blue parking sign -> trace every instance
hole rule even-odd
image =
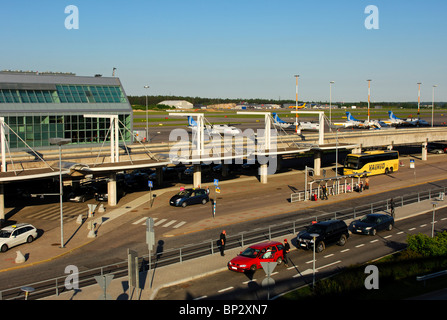
[[[218,181],[218,179],[214,179],[214,186],[218,186],[219,179]]]
[[[153,187],[153,183],[150,179],[148,182],[148,187],[152,188]]]

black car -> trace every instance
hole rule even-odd
[[[170,200],[170,205],[175,206],[180,206],[185,207],[188,205],[201,203],[202,204],[206,204],[209,200],[209,196],[206,190],[198,188],[193,188],[195,189],[185,189],[172,197]]]
[[[307,249],[313,248],[313,239],[312,234],[318,234],[315,240],[316,244],[315,251],[320,252],[325,249],[326,245],[336,243],[341,246],[345,245],[346,241],[349,236],[348,228],[345,222],[341,220],[329,220],[316,223],[309,226],[303,231],[298,234],[297,239],[298,246],[302,248]]]
[[[377,231],[386,230],[391,231],[394,225],[394,220],[392,216],[385,214],[381,214],[375,213],[377,214],[369,214],[365,216],[358,220],[352,221],[348,229],[353,233],[365,234],[370,235],[375,235]]]

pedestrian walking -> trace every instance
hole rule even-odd
[[[395,215],[395,205],[394,200],[392,197],[390,200],[390,205],[391,215],[394,219]]]
[[[322,200],[326,199],[327,200],[328,200],[327,189],[327,188],[324,184],[322,187]]]
[[[284,261],[285,266],[288,267],[288,262],[287,255],[290,250],[290,246],[287,240],[288,239],[284,239],[283,255]]]
[[[364,189],[367,190],[369,189],[369,179],[367,176],[365,179],[365,185]]]
[[[219,241],[220,245],[219,247],[221,255],[222,256],[224,256],[225,255],[224,250],[225,252],[226,238],[226,232],[224,229],[220,235]]]

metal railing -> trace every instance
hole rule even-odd
[[[321,221],[333,219],[338,219],[342,220],[355,219],[370,213],[389,211],[389,199],[345,209],[309,217],[294,219],[278,224],[243,232],[227,238],[226,249],[242,247],[258,242],[269,240],[276,237],[294,234],[307,226],[313,221]],[[151,269],[184,262],[188,260],[213,254],[219,251],[216,241],[218,239],[211,239],[200,243],[187,245],[164,251],[161,245],[151,256]],[[26,298],[21,288],[27,286],[36,289],[27,299],[36,299],[59,294],[67,290],[65,285],[66,275],[29,284],[18,287],[0,290],[0,299],[11,300]],[[79,272],[79,288],[97,283],[93,277],[100,275],[113,274],[116,278],[127,276],[128,260]],[[443,187],[412,194],[394,197],[395,207],[400,207],[429,199],[442,198],[447,188]],[[140,271],[148,270],[148,254],[139,258]]]

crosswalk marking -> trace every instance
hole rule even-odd
[[[154,226],[157,226],[165,222],[166,221],[168,220],[166,219],[161,219],[161,220],[155,223],[154,222]]]
[[[167,227],[178,228],[182,226],[187,223],[186,221],[170,220],[168,222],[168,219],[163,219],[153,218],[154,224],[154,226],[159,226],[167,228]],[[143,217],[133,222],[132,223],[132,224],[137,225],[145,225],[145,220],[149,217]]]
[[[175,223],[176,222],[178,221],[176,220],[171,220],[171,221],[164,225],[162,226],[165,227],[169,227],[170,225]]]
[[[187,223],[184,221],[181,222],[176,225],[172,227],[174,228],[178,228],[183,225]]]
[[[147,219],[147,217],[144,217],[140,219],[132,223],[132,224],[137,225],[135,224],[140,224],[141,223]]]

